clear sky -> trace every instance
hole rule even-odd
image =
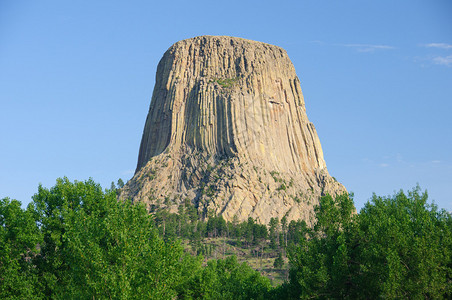
[[[28,204],[40,183],[47,187],[53,186],[58,177],[66,176],[71,180],[84,180],[90,177],[106,188],[120,177],[125,181],[131,178],[136,166],[140,141],[153,89],[157,64],[166,49],[179,40],[201,35],[229,35],[270,43],[286,49],[295,66],[305,98],[308,117],[317,128],[329,173],[355,194],[356,207],[361,208],[374,192],[378,195],[392,195],[395,191],[411,189],[418,183],[441,208],[452,209],[452,0],[313,1],[101,1],[46,1],[0,0],[0,197],[11,197]]]

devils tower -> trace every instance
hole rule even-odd
[[[150,210],[160,207],[175,211],[188,200],[197,208],[200,215],[205,217],[211,214],[221,215],[227,220],[245,220],[251,217],[266,225],[272,217],[306,220],[309,224],[313,216],[313,207],[317,204],[320,196],[328,193],[334,196],[347,191],[327,171],[320,142],[314,126],[307,118],[304,100],[298,78],[293,65],[284,49],[269,44],[238,38],[223,36],[201,36],[177,42],[167,50],[158,64],[155,85],[140,146],[137,168],[135,174],[122,190],[120,198],[130,198],[134,202],[144,202]]]

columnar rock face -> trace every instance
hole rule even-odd
[[[142,138],[136,172],[134,176],[122,190],[121,198],[130,198],[135,202],[145,202],[150,210],[163,206],[174,211],[187,200],[197,207],[200,214],[207,217],[211,214],[222,215],[226,220],[254,218],[259,222],[267,224],[271,217],[294,219],[303,219],[310,223],[313,216],[313,208],[322,194],[336,195],[347,191],[344,187],[328,174],[319,139],[314,126],[308,119],[298,77],[286,51],[279,47],[259,42],[224,36],[202,36],[177,42],[166,51],[158,66],[154,90]]]

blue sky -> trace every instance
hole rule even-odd
[[[411,189],[418,183],[440,207],[452,210],[452,40],[452,1],[392,1],[221,1],[40,1],[2,0],[0,8],[0,197],[11,197],[28,204],[40,183],[47,187],[53,186],[57,177],[67,176],[71,180],[84,180],[91,177],[106,188],[119,178],[130,179],[136,166],[139,146],[153,88],[157,63],[167,48],[179,40],[201,35],[229,35],[270,43],[286,49],[296,68],[305,98],[308,117],[316,126],[330,173],[354,193],[356,206],[360,209],[374,192],[378,195],[392,195],[395,191]]]

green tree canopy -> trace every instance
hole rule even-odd
[[[290,282],[287,286],[287,293],[292,297],[329,299],[334,298],[343,299],[410,298],[447,298],[451,296],[452,262],[452,223],[450,214],[443,210],[439,211],[436,206],[427,204],[427,193],[421,193],[419,186],[406,194],[402,191],[391,197],[379,197],[374,195],[371,201],[367,203],[358,215],[352,214],[353,207],[350,196],[344,195],[334,198],[327,196],[321,198],[320,204],[316,209],[318,222],[290,255]]]
[[[426,192],[422,193],[418,187],[407,193],[401,191],[392,197],[381,197],[374,195],[371,201],[364,206],[358,217],[355,231],[352,238],[355,245],[354,257],[359,263],[359,276],[355,276],[356,285],[361,287],[363,296],[381,295],[386,298],[433,298],[438,299],[451,295],[452,279],[452,222],[451,215],[444,210],[440,210],[435,206],[427,203],[428,197]]]
[[[44,237],[40,255],[35,258],[43,280],[43,288],[47,297],[57,297],[83,298],[87,296],[98,298],[105,297],[127,299],[158,298],[172,298],[176,295],[175,286],[181,282],[188,257],[184,256],[182,249],[178,244],[164,242],[152,226],[152,219],[143,206],[117,201],[115,191],[103,192],[101,187],[91,180],[83,182],[71,182],[66,178],[58,179],[55,186],[49,189],[40,186],[38,192],[33,198],[34,206]]]
[[[251,268],[245,263],[240,264],[235,256],[231,256],[223,260],[221,259],[209,261],[206,267],[198,270],[194,276],[182,286],[180,286],[180,292],[179,296],[184,299],[235,299],[267,299],[271,288],[270,280]]]
[[[39,253],[38,245],[42,240],[38,227],[34,219],[33,212],[31,209],[23,210],[19,201],[6,198],[0,199],[0,299],[21,299],[40,298],[39,293],[36,289],[38,278],[36,270],[33,265],[31,259]]]

